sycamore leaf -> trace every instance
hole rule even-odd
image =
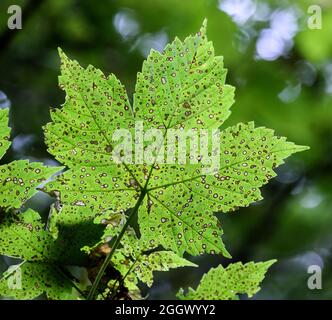
[[[231,264],[225,269],[221,264],[216,268],[210,269],[208,273],[203,276],[196,290],[189,288],[189,290],[186,294],[181,288],[176,297],[182,300],[231,300],[238,299],[238,294],[247,294],[249,298],[257,293],[260,289],[259,285],[264,278],[267,271],[272,264],[276,262],[276,260],[269,260],[271,261],[257,263],[251,262],[246,264],[238,263]]]
[[[9,276],[14,274],[9,269],[9,273],[4,275],[0,282],[0,296],[12,296],[18,299],[29,299],[37,296],[44,292],[51,299],[70,298],[69,293],[73,291],[73,283],[64,275],[63,270],[66,266],[73,265],[79,266],[86,264],[88,256],[80,250],[84,245],[90,246],[96,242],[100,237],[102,233],[102,227],[94,224],[89,216],[89,212],[80,213],[74,208],[70,208],[64,207],[61,212],[63,215],[53,212],[51,219],[56,221],[52,223],[54,229],[57,228],[56,237],[50,232],[45,229],[44,225],[41,221],[38,213],[30,209],[23,213],[18,215],[6,215],[3,219],[0,225],[0,254],[24,260],[18,267],[22,278],[22,286],[24,290],[10,290],[7,285]],[[75,210],[73,215],[71,210]]]
[[[79,297],[76,285],[81,285],[67,266],[86,267],[91,280],[96,279],[88,296],[94,298],[96,291],[107,288],[104,292],[111,300],[122,286],[133,297],[140,297],[138,284],[142,282],[152,287],[154,271],[168,271],[169,269],[196,265],[183,258],[184,254],[198,255],[206,253],[230,256],[221,239],[223,232],[215,213],[233,211],[240,207],[245,207],[262,198],[260,188],[276,175],[274,171],[291,154],[307,149],[274,135],[272,130],[256,126],[251,122],[219,130],[230,114],[230,108],[234,100],[234,88],[225,83],[226,75],[222,57],[215,55],[212,43],[207,40],[205,20],[200,31],[182,41],[177,38],[161,52],[152,50],[138,75],[132,107],[124,87],[114,75],[105,76],[101,71],[91,66],[83,69],[76,61],[69,59],[60,49],[61,67],[60,86],[66,93],[65,102],[61,109],[52,110],[51,121],[44,129],[49,152],[69,169],[42,189],[57,198],[45,227],[36,211],[28,210],[20,215],[5,213],[0,217],[0,254],[24,260],[21,264],[9,268],[0,280],[0,295],[23,299],[32,299],[44,293],[50,299],[66,299]],[[267,270],[275,261],[261,263],[232,264],[225,268],[220,266],[204,275],[197,289],[178,293],[179,299],[237,299],[239,294],[246,294],[250,297],[257,292]],[[18,208],[35,193],[35,188],[59,169],[25,161],[16,161],[0,167],[0,209]],[[9,147],[8,110],[0,110],[0,158]],[[100,270],[113,271],[109,274],[95,273],[102,261],[99,256],[109,254]],[[139,232],[134,231],[133,218],[137,212]],[[165,153],[170,156],[166,162]]]
[[[48,167],[38,163],[29,163],[29,161],[19,160],[0,166],[0,207],[6,209],[20,208],[22,204],[35,194],[36,190],[36,187],[49,178],[53,174],[60,170],[59,167]],[[8,126],[8,109],[0,109],[0,158],[2,157],[10,145],[9,139],[10,129]]]
[[[60,87],[66,91],[66,99],[63,107],[52,112],[52,122],[45,127],[45,134],[49,152],[70,169],[45,186],[44,190],[50,194],[57,192],[63,205],[91,208],[96,215],[105,210],[121,213],[132,207],[145,196],[138,210],[138,221],[143,242],[153,247],[161,245],[167,250],[171,250],[180,256],[187,252],[193,255],[215,253],[230,257],[221,240],[222,230],[214,212],[229,212],[261,199],[260,188],[275,176],[274,169],[292,154],[307,149],[275,136],[272,130],[260,127],[255,128],[253,123],[239,124],[218,133],[214,132],[206,153],[200,149],[195,162],[190,162],[191,154],[185,151],[185,161],[173,163],[158,162],[165,149],[161,146],[170,140],[169,133],[177,129],[175,147],[180,145],[178,135],[186,129],[203,139],[202,129],[217,130],[229,116],[235,88],[225,84],[226,73],[221,56],[215,56],[213,46],[206,38],[206,22],[197,34],[182,41],[176,39],[161,52],[152,50],[137,78],[133,107],[129,105],[128,99],[124,88],[114,75],[106,76],[99,70],[91,66],[84,69],[75,61],[71,60],[60,50],[61,66]],[[118,130],[126,129],[131,135],[138,132],[145,135],[147,129],[157,129],[163,134],[153,152],[142,159],[139,151],[147,152],[151,146],[147,141],[139,142],[139,138],[135,136],[134,143],[127,135],[122,141],[114,140],[113,134]],[[201,161],[212,154],[220,154],[219,160],[213,164]],[[122,144],[126,152],[120,153],[120,164],[114,152]],[[175,154],[174,159],[179,160],[180,156]]]
[[[13,297],[19,299],[31,299],[36,297],[45,292],[50,299],[54,298],[58,298],[62,295],[62,291],[67,291],[72,289],[68,281],[60,272],[55,263],[56,256],[53,253],[53,239],[50,234],[46,232],[38,214],[34,211],[30,209],[24,213],[18,216],[6,216],[0,226],[0,254],[24,260],[21,264],[13,268],[12,267],[5,273],[0,281],[0,296],[4,296]],[[12,287],[8,284],[15,282],[15,278],[19,277],[21,284],[17,286]]]

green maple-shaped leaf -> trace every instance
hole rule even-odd
[[[231,264],[225,269],[221,264],[216,268],[212,268],[208,273],[203,276],[196,290],[189,288],[189,290],[186,294],[182,289],[178,292],[177,297],[182,300],[231,300],[238,299],[238,294],[247,294],[249,298],[257,293],[260,289],[259,285],[264,278],[266,273],[269,268],[276,260],[271,260],[269,261],[256,263],[250,262],[244,265],[240,262]]]
[[[80,250],[83,245],[91,245],[99,239],[102,233],[100,228],[91,222],[89,225],[88,213],[81,209],[79,214],[75,208],[64,208],[64,213],[61,218],[54,213],[54,217],[51,218],[51,222],[53,229],[58,228],[56,236],[46,230],[44,225],[41,221],[38,213],[30,209],[23,213],[18,215],[6,215],[1,222],[0,227],[0,254],[24,260],[19,265],[10,267],[0,280],[0,296],[4,296],[13,297],[17,299],[31,299],[45,293],[49,299],[71,299],[76,298],[79,294],[74,288],[72,279],[66,275],[66,266],[75,265],[84,265],[87,259],[87,255]],[[10,284],[16,282],[18,274],[21,282],[19,286],[11,286]],[[71,217],[75,218],[74,222]],[[56,222],[52,222],[53,218]]]
[[[0,254],[21,259],[22,263],[14,267],[13,266],[5,273],[0,281],[0,295],[3,296],[13,297],[17,299],[31,299],[36,297],[45,292],[49,298],[59,298],[63,293],[67,293],[72,290],[71,283],[65,278],[53,263],[56,257],[52,255],[52,249],[53,239],[49,233],[45,231],[38,214],[30,209],[18,217],[14,216],[6,217],[0,225]],[[19,286],[11,286],[11,283],[17,282],[18,277],[20,282],[16,284]]]
[[[53,174],[60,170],[58,167],[48,167],[38,163],[29,163],[29,161],[23,160],[17,160],[19,161],[14,161],[9,164],[0,165],[0,208],[7,209],[12,208],[20,208],[23,203],[35,194],[36,190],[36,187],[46,180]],[[1,159],[10,146],[9,136],[10,134],[10,129],[8,126],[8,109],[0,109],[0,157]]]
[[[220,132],[220,143],[216,146],[210,141],[209,150],[206,155],[200,150],[195,164],[189,161],[190,154],[185,154],[187,161],[170,164],[157,162],[163,150],[160,146],[150,154],[150,162],[140,158],[135,147],[124,153],[119,164],[113,152],[120,144],[112,139],[115,130],[126,129],[133,133],[138,124],[143,124],[144,129],[160,129],[164,140],[159,145],[163,145],[170,130],[188,130],[202,136],[201,129],[217,130],[229,116],[234,94],[234,88],[225,84],[226,73],[221,56],[215,56],[212,43],[207,40],[205,22],[200,32],[181,41],[177,38],[161,52],[152,50],[137,78],[133,107],[129,103],[126,91],[114,75],[106,76],[99,70],[89,65],[85,70],[76,61],[70,60],[60,49],[61,65],[60,87],[66,91],[66,99],[63,107],[52,112],[52,122],[45,127],[45,134],[49,152],[70,169],[45,187],[46,192],[59,194],[62,203],[66,205],[92,208],[96,214],[104,209],[111,209],[115,212],[122,212],[130,208],[138,208],[138,220],[143,242],[153,247],[160,245],[182,256],[186,252],[195,255],[206,253],[219,253],[229,256],[221,240],[222,230],[214,213],[232,211],[261,199],[260,188],[275,176],[274,169],[293,153],[307,149],[275,136],[272,130],[260,127],[256,128],[253,123],[243,124],[228,128]],[[215,154],[219,149],[220,159],[214,168],[213,174],[206,173],[211,166],[201,161],[209,154]],[[142,147],[146,153],[150,145],[145,141]]]

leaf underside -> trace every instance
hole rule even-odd
[[[230,257],[221,240],[222,230],[214,212],[229,212],[261,199],[260,188],[276,175],[273,170],[290,154],[306,149],[273,135],[273,131],[265,128],[255,128],[253,123],[243,124],[228,128],[221,132],[219,172],[213,175],[205,175],[206,165],[196,164],[132,164],[125,159],[120,164],[114,162],[112,151],[117,145],[111,138],[114,131],[122,128],[134,130],[136,122],[142,121],[145,128],[158,128],[166,135],[170,129],[186,129],[191,130],[219,128],[230,114],[229,109],[233,102],[234,88],[225,84],[226,71],[221,57],[215,56],[212,43],[207,40],[204,24],[200,32],[181,41],[177,38],[161,52],[152,50],[137,78],[133,107],[129,103],[125,89],[114,75],[106,76],[99,70],[89,65],[85,70],[75,61],[69,59],[60,49],[61,65],[60,87],[66,91],[66,99],[63,108],[52,110],[52,121],[44,129],[49,152],[70,169],[45,187],[46,192],[60,192],[62,204],[92,207],[95,212],[111,209],[117,213],[133,207],[144,187],[146,192],[145,202],[139,208],[138,220],[143,240],[153,247],[160,245],[181,255],[185,252],[195,255],[206,253],[220,253]]]
[[[120,273],[120,279],[110,278],[105,292],[107,296],[122,286],[136,295],[139,281],[152,286],[154,271],[166,271],[172,268],[197,266],[182,257],[186,253],[194,256],[206,253],[231,257],[221,239],[223,232],[216,213],[233,211],[262,199],[260,188],[276,175],[274,171],[291,154],[307,149],[274,135],[273,130],[255,126],[253,122],[228,127],[220,132],[220,144],[209,143],[209,156],[219,150],[220,158],[213,173],[206,174],[211,167],[202,160],[208,156],[200,150],[195,164],[191,162],[189,153],[184,154],[187,161],[174,164],[158,163],[159,157],[165,150],[159,145],[149,162],[144,158],[132,163],[132,159],[138,157],[137,143],[128,155],[117,162],[113,152],[120,144],[112,138],[117,129],[127,129],[133,134],[139,122],[147,129],[160,129],[165,143],[171,130],[194,132],[202,139],[202,129],[216,130],[223,126],[230,113],[230,108],[234,101],[234,88],[225,83],[227,72],[223,65],[223,57],[215,56],[213,46],[206,36],[206,22],[200,31],[182,41],[177,38],[161,52],[152,50],[137,77],[133,105],[130,105],[125,88],[113,74],[107,76],[90,64],[86,69],[60,51],[61,65],[60,87],[67,93],[62,108],[51,110],[52,122],[43,127],[48,151],[68,169],[45,185],[42,190],[57,198],[57,208],[53,207],[47,231],[35,211],[29,210],[20,217],[6,216],[0,225],[0,253],[24,260],[17,268],[24,276],[23,291],[9,289],[8,284],[16,271],[9,270],[0,281],[0,295],[11,296],[20,299],[29,299],[44,293],[51,299],[75,298],[77,294],[63,269],[69,265],[85,266],[89,257],[99,250],[110,251],[111,242],[119,233],[131,210],[143,194],[144,198],[138,209],[138,234],[131,227],[126,231],[112,259],[112,266]],[[178,295],[181,299],[236,299],[238,294],[245,293],[251,296],[259,290],[259,285],[272,261],[263,263],[233,264],[226,268],[220,266],[206,274],[196,290],[190,289],[186,295],[182,290]],[[35,187],[59,170],[20,160],[0,167],[0,208],[19,208],[35,191]],[[0,157],[9,146],[8,110],[0,110]],[[143,142],[142,148],[146,152],[150,146]]]

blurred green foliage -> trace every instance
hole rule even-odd
[[[258,124],[275,129],[280,134],[301,145],[309,145],[311,150],[291,158],[279,171],[279,175],[264,191],[265,200],[231,215],[223,215],[222,222],[225,232],[224,240],[230,251],[234,253],[234,260],[244,261],[276,258],[280,261],[271,270],[257,299],[327,299],[332,297],[332,256],[331,252],[332,224],[332,43],[332,1],[276,1],[243,0],[249,7],[233,6],[233,12],[225,0],[201,0],[189,1],[167,0],[106,0],[102,1],[74,0],[14,0],[1,0],[0,7],[0,87],[10,101],[14,143],[5,160],[28,158],[49,162],[55,161],[47,152],[43,140],[41,127],[49,121],[49,108],[63,103],[63,94],[57,87],[57,76],[59,72],[59,62],[56,49],[60,46],[72,57],[80,61],[83,65],[92,64],[108,73],[115,73],[126,86],[129,94],[133,93],[136,75],[146,55],[152,47],[159,50],[176,36],[182,38],[198,30],[204,18],[208,18],[208,36],[214,42],[216,53],[224,56],[225,64],[229,71],[227,81],[236,87],[236,102],[232,108],[233,115],[226,125],[253,120]],[[160,275],[150,298],[171,298],[179,287],[195,286],[202,273],[220,262],[220,258],[201,257],[194,261],[202,267],[190,274],[178,271]],[[10,31],[7,27],[7,9],[12,3],[23,7],[23,30]],[[323,266],[323,290],[309,290],[307,286],[307,267],[313,264]],[[307,27],[308,7],[311,3],[320,5],[323,14],[322,29],[312,30]],[[38,194],[28,205],[45,212],[51,199]],[[0,271],[11,261],[3,260]],[[276,54],[278,46],[283,45],[283,50]],[[276,55],[269,58],[263,55],[272,53]],[[231,261],[221,260],[226,265]]]

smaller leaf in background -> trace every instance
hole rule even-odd
[[[45,263],[36,263],[25,261],[24,262],[7,270],[1,280],[0,278],[0,295],[2,296],[9,297],[21,300],[33,299],[45,293],[50,300],[63,300],[74,299],[78,297],[78,295],[73,288],[72,284],[68,279],[64,277],[60,270]]]
[[[12,208],[20,208],[24,202],[25,202],[37,192],[36,189],[40,184],[50,178],[50,176],[61,170],[61,167],[49,167],[45,166],[40,163],[29,163],[29,161],[23,160],[18,160],[4,165],[0,166],[0,207],[5,209]],[[0,112],[0,159],[3,156],[11,144],[9,140],[10,130],[8,126],[8,117],[9,109],[2,109]]]
[[[0,296],[12,297],[18,299],[32,299],[44,293],[51,299],[69,298],[69,294],[73,289],[72,284],[61,272],[55,263],[53,253],[51,249],[53,245],[53,239],[50,233],[44,230],[44,226],[41,222],[39,214],[30,209],[24,213],[17,216],[10,215],[5,217],[0,226],[0,254],[25,260],[16,267],[10,267],[0,280]],[[18,287],[12,287],[7,283],[14,283],[18,273],[21,282]]]
[[[0,207],[5,208],[20,208],[24,202],[25,202],[37,192],[36,188],[50,177],[61,169],[61,167],[49,167],[45,166],[40,163],[29,163],[29,161],[23,160],[19,160],[0,166]]]
[[[39,214],[31,209],[29,209],[24,214],[16,215],[6,215],[0,225],[0,254],[16,258],[32,261],[46,261],[49,257],[48,250],[50,241],[52,241],[51,235],[44,230],[44,226],[41,222]]]
[[[65,266],[71,265],[80,266],[85,262],[88,256],[80,249],[85,245],[91,245],[97,241],[101,235],[101,226],[95,225],[89,217],[89,211],[79,214],[83,208],[65,208],[58,215],[52,210],[52,217],[56,222],[52,223],[53,228],[52,232],[46,231],[38,213],[30,209],[23,213],[16,215],[9,214],[5,215],[0,226],[0,254],[24,260],[17,268],[19,267],[22,280],[22,287],[24,290],[12,289],[8,287],[8,277],[14,276],[12,268],[9,269],[0,280],[0,296],[13,297],[19,299],[32,299],[45,292],[49,299],[68,299],[78,297],[78,292],[74,290],[75,284],[79,285],[75,278],[71,276]],[[87,219],[83,220],[84,215]]]
[[[231,264],[225,269],[221,264],[216,268],[210,269],[208,273],[204,274],[196,290],[189,288],[189,290],[186,294],[182,288],[178,293],[177,297],[182,300],[231,300],[238,299],[238,294],[247,294],[250,298],[260,290],[259,285],[264,278],[266,273],[270,266],[276,262],[276,260],[271,260],[269,261],[256,263],[252,262],[243,265],[241,262]]]

